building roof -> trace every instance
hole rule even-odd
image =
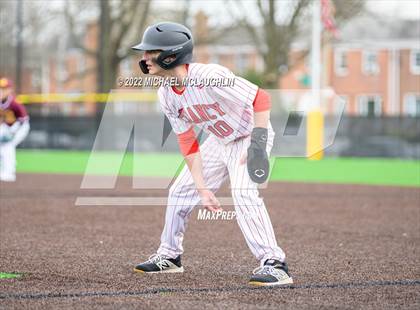
[[[379,16],[368,12],[352,19],[340,28],[340,37],[339,41],[344,42],[372,40],[382,40],[380,41],[389,40],[407,40],[412,39],[420,41],[420,20],[413,20],[395,19],[388,17]]]
[[[366,12],[348,21],[339,28],[339,38],[333,43],[340,44],[368,43],[370,44],[389,45],[389,42],[400,42],[405,46],[412,46],[413,42],[420,46],[420,20],[413,20],[395,19],[376,15],[370,12]],[[216,35],[212,45],[229,46],[238,46],[255,45],[251,35],[245,27],[241,25],[238,25],[227,28],[229,29],[213,30],[219,31],[222,35]],[[298,37],[297,36],[292,46],[299,49],[306,49],[311,44],[311,25],[307,24],[303,29]],[[260,33],[262,32],[261,28],[256,28],[256,31]]]
[[[213,31],[214,39],[214,43],[218,45],[226,46],[249,45],[254,45],[254,42],[249,32],[244,26],[240,25],[235,25],[226,28],[218,29]]]

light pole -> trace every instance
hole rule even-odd
[[[320,0],[313,0],[312,27],[312,39],[311,62],[311,103],[308,108],[307,119],[307,157],[312,160],[318,160],[323,158],[323,142],[324,120],[321,108],[321,91],[320,93],[321,85],[321,5]]]

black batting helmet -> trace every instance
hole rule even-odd
[[[192,35],[190,30],[181,24],[170,22],[161,22],[148,27],[144,33],[141,43],[133,47],[131,47],[135,50],[141,51],[162,50],[156,61],[159,66],[166,70],[171,69],[178,65],[190,63],[192,61],[193,41]],[[149,73],[145,60],[140,60],[139,65],[143,73]],[[174,56],[175,60],[167,59],[170,56]]]

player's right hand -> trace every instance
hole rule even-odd
[[[214,212],[222,211],[223,210],[220,206],[220,202],[217,199],[212,191],[206,189],[198,191],[200,195],[202,206],[209,211]]]

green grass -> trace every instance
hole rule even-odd
[[[278,158],[272,172],[271,179],[275,180],[303,182],[340,183],[383,185],[415,186],[420,188],[420,161],[410,160],[380,159],[354,158],[327,158],[320,161],[312,161],[304,159],[292,158]]]
[[[320,161],[312,161],[302,158],[272,158],[273,166],[271,180],[276,181],[302,182],[340,183],[411,186],[420,187],[420,161],[412,160],[349,158],[327,158]],[[89,173],[103,175],[118,173],[124,176],[138,175],[143,176],[170,177],[174,175],[182,164],[182,155],[169,153],[149,154],[136,154],[128,153],[123,157],[113,152],[102,152],[94,156],[88,169]],[[44,151],[18,150],[17,156],[18,164],[18,172],[33,173],[84,174],[89,160],[90,152],[76,151]]]
[[[8,279],[21,277],[21,274],[7,273],[0,272],[0,279]]]
[[[176,154],[166,153],[157,153],[140,154],[126,153],[122,159],[121,154],[114,152],[101,152],[94,155],[92,162],[88,169],[89,174],[108,175],[116,173],[123,176],[129,176],[133,175],[133,170],[135,175],[147,176],[166,177],[173,175],[171,172],[176,171],[176,167],[182,163],[182,156]],[[58,151],[18,150],[17,155],[18,166],[17,167],[18,172],[33,173],[79,174],[84,174],[90,157],[90,152],[84,151]],[[134,156],[136,160],[135,170],[133,167]]]

